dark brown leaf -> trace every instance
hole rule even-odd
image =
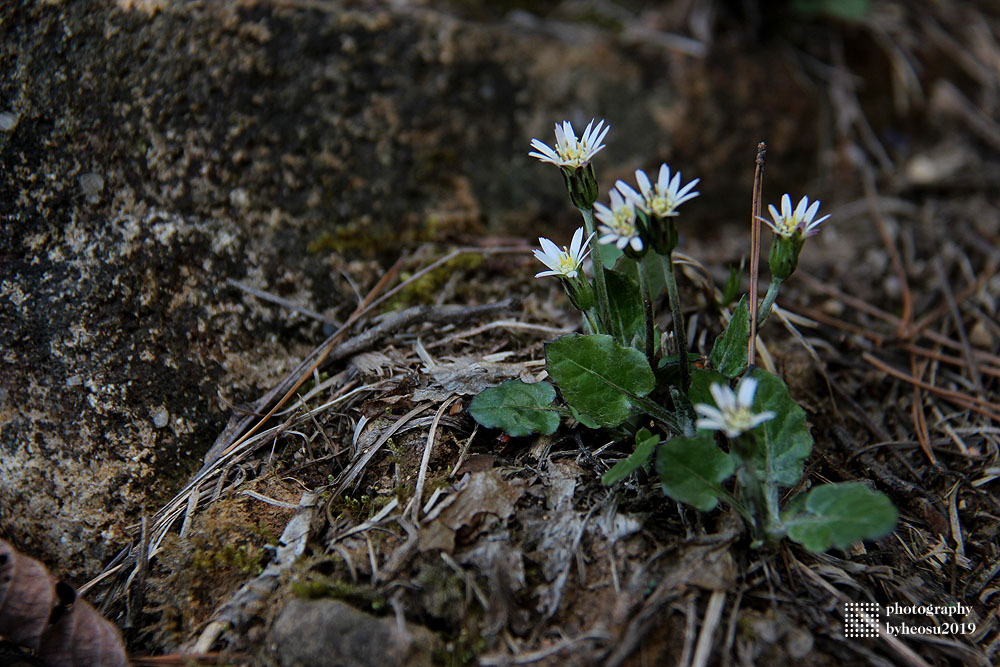
[[[19,553],[0,539],[0,637],[15,645],[33,652],[38,659],[51,667],[82,667],[97,665],[112,667],[129,665],[120,632],[84,600],[78,598],[75,590],[66,583],[59,581],[39,562]]]

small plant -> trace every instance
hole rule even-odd
[[[689,355],[675,272],[674,253],[678,243],[677,207],[699,196],[696,179],[686,184],[663,163],[654,184],[642,170],[636,171],[637,190],[621,180],[610,194],[610,207],[598,202],[598,186],[592,161],[609,130],[603,121],[589,124],[579,139],[568,121],[556,126],[554,149],[534,138],[530,155],[560,167],[571,200],[583,216],[584,226],[576,231],[568,248],[541,237],[535,255],[548,269],[535,275],[560,279],[572,305],[583,314],[586,334],[568,334],[546,344],[546,370],[553,383],[513,380],[481,392],[470,405],[470,413],[483,426],[501,429],[511,436],[554,433],[566,417],[592,429],[604,428],[635,442],[634,452],[603,475],[603,484],[612,485],[641,468],[654,466],[666,495],[704,511],[713,510],[722,500],[746,519],[757,545],[773,545],[786,536],[814,551],[845,547],[861,539],[882,537],[894,528],[898,513],[886,495],[858,483],[818,485],[781,503],[783,490],[798,485],[813,442],[803,409],[793,401],[783,380],[749,364],[751,330],[765,325],[782,284],[794,273],[805,239],[817,233],[829,216],[817,217],[820,202],[803,197],[793,209],[789,194],[782,197],[781,210],[769,205],[770,219],[758,218],[775,232],[769,256],[771,282],[751,328],[749,295],[742,296],[724,332],[716,339],[705,368],[691,368],[696,355]],[[672,336],[656,329],[652,298],[665,288],[672,317]],[[725,308],[738,294],[738,274],[733,271],[717,310]],[[592,278],[584,267],[589,255]]]

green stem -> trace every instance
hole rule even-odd
[[[645,353],[651,369],[655,370],[654,333],[653,310],[648,277],[642,261],[636,262],[643,307],[645,328]]]
[[[602,332],[610,333],[610,324],[611,320],[610,309],[603,264],[601,257],[598,238],[595,232],[594,212],[592,208],[582,209],[580,211],[584,219],[585,231],[590,238],[591,257],[594,270],[594,282],[599,315],[598,322],[603,325]]]
[[[690,373],[688,365],[687,350],[686,329],[680,304],[673,260],[671,252],[661,257],[665,265],[664,269],[672,315],[675,338],[680,362],[681,374],[681,387],[684,394],[688,391],[690,384]]]
[[[773,276],[772,279],[759,310],[758,315],[757,328],[760,329],[768,319],[773,305],[776,299],[783,280]]]
[[[746,433],[730,440],[730,449],[738,465],[737,478],[755,516],[753,523],[756,538],[772,543],[781,537],[783,529],[780,513],[778,485],[766,476],[763,480],[757,476],[751,463],[758,451],[753,435]]]

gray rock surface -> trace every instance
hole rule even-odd
[[[433,651],[440,646],[439,640],[424,627],[406,624],[401,627],[393,617],[378,618],[365,613],[337,600],[308,600],[293,599],[284,608],[271,628],[267,641],[268,651],[281,667],[420,667],[433,664]]]

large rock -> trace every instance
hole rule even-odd
[[[0,226],[0,533],[76,580],[92,575],[120,549],[143,511],[153,512],[182,485],[225,422],[227,404],[248,401],[267,389],[321,338],[318,327],[227,286],[232,278],[341,318],[353,307],[340,271],[347,257],[378,253],[392,259],[401,243],[489,229],[503,233],[553,234],[553,218],[566,228],[572,219],[556,169],[526,157],[532,135],[549,140],[553,122],[567,117],[580,124],[603,114],[613,126],[600,169],[605,186],[676,151],[696,176],[700,157],[716,162],[687,129],[700,117],[671,86],[680,71],[705,100],[698,59],[652,42],[639,46],[583,24],[540,22],[524,14],[492,24],[393,3],[382,9],[366,3],[219,3],[7,3],[0,13]],[[757,132],[738,148],[748,169]],[[539,202],[558,212],[538,230]]]
[[[281,667],[421,667],[433,664],[433,651],[440,647],[440,641],[424,627],[398,623],[394,617],[377,618],[336,600],[308,600],[293,599],[284,608],[271,628],[267,638],[267,647],[270,655]]]

